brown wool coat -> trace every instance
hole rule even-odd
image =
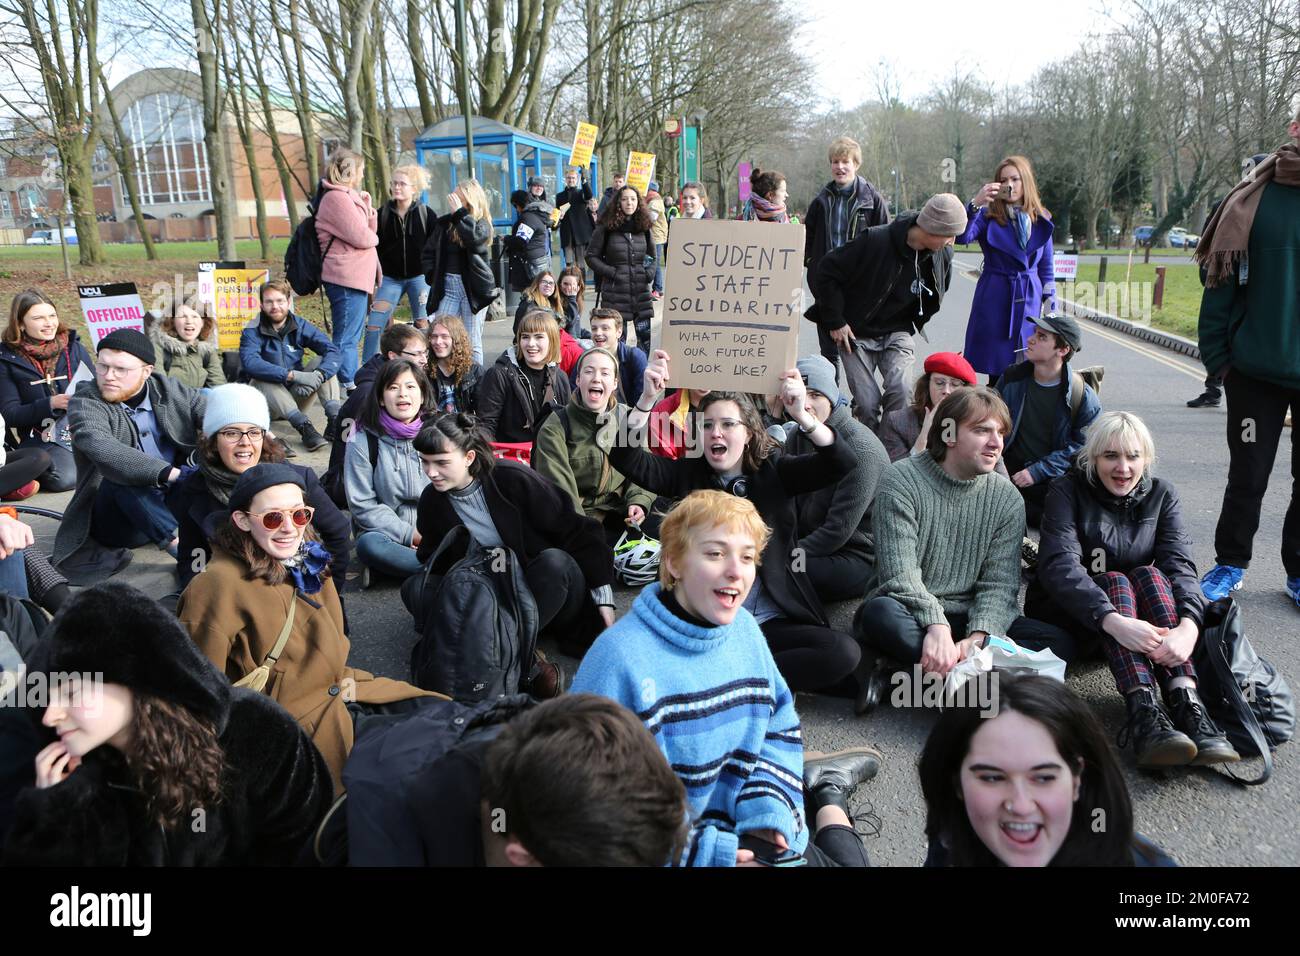
[[[331,771],[336,792],[342,792],[341,771],[353,743],[353,723],[344,698],[360,703],[385,704],[431,694],[404,682],[379,677],[347,666],[350,643],[344,632],[341,605],[332,579],[327,579],[322,590],[309,598],[320,606],[319,610],[300,597],[291,634],[264,692],[287,710],[318,747]],[[258,667],[271,651],[287,616],[293,590],[290,582],[273,586],[262,580],[248,580],[244,563],[218,550],[203,572],[195,577],[182,594],[176,614],[202,652],[233,681],[237,681]]]

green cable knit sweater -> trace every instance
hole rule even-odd
[[[950,478],[928,452],[898,461],[887,469],[874,501],[872,517],[877,556],[878,585],[871,597],[892,597],[908,608],[922,628],[947,623],[946,613],[968,613],[967,629],[1003,636],[1019,612],[1020,550],[1026,526],[1025,509],[1020,495],[1009,479],[993,473],[962,481]]]

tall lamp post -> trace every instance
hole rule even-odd
[[[894,198],[894,215],[896,218],[901,209],[901,196],[900,179],[898,169],[895,168],[890,171],[894,178],[895,185]]]

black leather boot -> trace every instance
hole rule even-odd
[[[1190,737],[1175,728],[1168,713],[1158,700],[1152,688],[1144,686],[1125,696],[1129,717],[1116,742],[1123,748],[1131,740],[1136,756],[1136,762],[1138,767],[1162,767],[1187,765],[1197,757],[1197,746]]]
[[[1192,740],[1199,752],[1191,764],[1199,766],[1239,761],[1241,757],[1225,736],[1211,720],[1195,688],[1179,688],[1166,694],[1174,727]]]

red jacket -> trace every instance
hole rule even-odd
[[[578,359],[585,351],[584,347],[565,330],[561,328],[560,332],[561,344],[561,356],[559,365],[566,376],[571,376],[572,370]]]
[[[653,406],[650,418],[648,434],[648,450],[656,455],[675,460],[683,457],[688,448],[688,435],[690,446],[694,445],[693,427],[689,420],[693,411],[690,406],[688,390],[681,389],[668,395]]]

